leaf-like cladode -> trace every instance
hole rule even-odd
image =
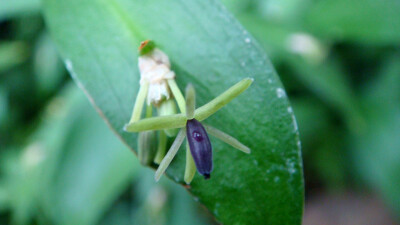
[[[301,224],[304,190],[303,185],[300,143],[294,114],[281,83],[264,51],[254,39],[218,1],[206,0],[70,0],[66,1],[52,0],[43,0],[45,18],[53,37],[71,75],[88,96],[110,125],[132,150],[136,150],[137,142],[137,134],[125,132],[123,128],[129,119],[139,88],[140,75],[137,65],[138,53],[137,49],[141,41],[148,39],[154,40],[158,47],[168,55],[176,75],[176,83],[183,90],[189,82],[195,86],[197,106],[202,106],[238,81],[251,76],[255,81],[248,90],[234,99],[226,106],[207,119],[207,123],[231,135],[251,149],[251,154],[245,154],[231,149],[232,147],[211,137],[213,148],[213,170],[211,179],[205,181],[202,176],[195,175],[188,189],[222,224]],[[167,169],[166,174],[177,182],[183,184],[186,158],[183,146]],[[186,115],[182,112],[178,116],[182,127],[186,125]],[[194,117],[200,121],[208,116],[201,113]],[[184,110],[184,103],[179,108]]]

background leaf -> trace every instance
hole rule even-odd
[[[387,60],[379,78],[374,82],[367,86],[365,92],[363,101],[364,115],[369,124],[359,133],[355,135],[354,149],[352,153],[353,158],[357,171],[373,188],[378,189],[380,193],[387,202],[391,204],[394,210],[398,213],[400,212],[400,192],[398,187],[400,186],[400,176],[397,174],[400,169],[400,151],[399,153],[400,141],[398,135],[400,131],[400,109],[398,105],[400,98],[400,65],[398,64],[400,56],[397,54]]]
[[[305,19],[305,26],[314,31],[318,30],[321,36],[329,37],[334,39],[343,40],[347,39],[353,41],[358,41],[362,43],[386,45],[398,43],[400,36],[400,17],[399,13],[400,7],[400,2],[389,0],[381,1],[367,0],[363,1],[353,0],[329,0],[327,1],[318,1],[311,5]]]
[[[0,2],[0,21],[4,20],[8,18],[16,17],[20,16],[24,16],[32,14],[37,14],[40,10],[40,0],[4,0]]]
[[[109,135],[110,131],[100,118],[92,115],[96,114],[80,91],[71,86],[64,90],[62,95],[52,101],[45,113],[44,122],[31,138],[29,143],[19,156],[13,151],[7,151],[14,156],[11,160],[2,154],[7,161],[2,162],[6,176],[7,185],[5,188],[9,203],[14,210],[13,218],[16,224],[28,224],[33,214],[37,213],[38,209],[43,209],[47,213],[43,216],[57,224],[68,224],[72,222],[78,224],[93,224],[99,220],[103,213],[112,203],[117,198],[117,194],[129,184],[133,174],[138,167],[138,163],[132,163],[133,157],[126,148],[115,136]],[[73,113],[82,109],[82,113],[77,114]],[[98,137],[102,137],[102,141],[98,142]]]
[[[300,154],[300,143],[293,113],[279,79],[265,54],[254,40],[220,4],[214,1],[147,1],[141,0],[131,1],[127,0],[105,1],[101,0],[83,1],[78,0],[64,1],[46,0],[44,3],[47,22],[70,73],[112,127],[132,149],[136,148],[136,134],[122,132],[123,125],[128,121],[138,89],[139,77],[136,61],[138,56],[136,48],[142,40],[152,39],[170,56],[172,67],[177,74],[178,85],[183,89],[188,82],[193,83],[198,93],[197,100],[199,106],[207,102],[238,81],[249,76],[255,78],[253,85],[243,94],[215,115],[207,120],[208,123],[230,133],[252,149],[251,155],[245,155],[216,140],[212,140],[214,148],[214,169],[211,180],[207,181],[197,175],[189,189],[214,215],[221,222],[228,224],[279,224],[283,223],[299,224],[301,220],[303,201],[303,191],[302,168]],[[178,182],[183,183],[184,151],[181,150],[167,173]]]

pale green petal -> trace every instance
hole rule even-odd
[[[179,108],[181,112],[182,113],[186,113],[185,100],[181,92],[174,79],[168,79],[168,84],[177,102]]]
[[[194,87],[190,84],[186,87],[186,113],[187,119],[192,119],[194,118],[195,106],[195,91]]]
[[[158,181],[162,175],[166,170],[171,162],[175,156],[181,145],[185,137],[185,130],[184,128],[180,130],[175,140],[168,151],[167,155],[164,158],[161,162],[155,174],[155,180]]]
[[[244,91],[250,86],[254,79],[250,78],[246,78],[236,84],[214,99],[208,103],[197,109],[196,108],[195,114],[195,118],[200,121],[201,121],[207,118],[213,114],[232,100]]]
[[[125,125],[124,130],[128,132],[137,132],[149,130],[158,130],[176,128],[180,128],[185,126],[187,121],[186,116],[185,114],[174,114],[176,115],[163,116],[148,118],[143,119],[136,122]]]
[[[231,136],[216,128],[212,127],[208,125],[203,124],[203,125],[208,133],[208,134],[212,135],[235,148],[248,154],[250,153],[250,148],[239,142],[238,140]]]

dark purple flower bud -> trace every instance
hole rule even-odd
[[[187,137],[190,148],[191,153],[198,171],[201,174],[207,179],[210,178],[210,174],[213,168],[212,163],[212,147],[208,136],[205,129],[200,122],[195,119],[192,119],[187,121],[186,127]]]

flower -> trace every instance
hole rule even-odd
[[[195,162],[198,172],[208,179],[212,169],[212,153],[211,144],[209,140],[207,132],[230,145],[246,153],[250,153],[250,149],[234,138],[216,128],[200,123],[205,119],[209,117],[244,91],[253,83],[253,78],[245,78],[208,103],[199,108],[195,109],[195,91],[192,85],[188,85],[186,89],[186,113],[177,114],[166,116],[147,118],[129,123],[124,127],[125,131],[132,132],[141,132],[151,130],[158,130],[176,128],[181,128],[175,140],[171,146],[168,152],[161,162],[155,174],[156,181],[158,181],[169,165],[179,149],[186,136],[188,140],[186,168],[185,175],[185,182],[189,184],[193,178],[195,170],[189,169],[194,167],[189,164]],[[194,158],[191,160],[188,149],[190,149],[191,155]]]
[[[155,47],[154,42],[148,40],[141,43],[139,50],[140,55],[138,64],[141,76],[139,92],[137,96],[131,118],[129,122],[124,128],[126,132],[139,132],[139,158],[142,164],[147,165],[151,165],[153,157],[155,163],[160,164],[154,177],[158,181],[169,165],[179,149],[186,136],[188,140],[186,146],[186,164],[184,180],[188,184],[192,181],[196,170],[207,179],[210,178],[210,174],[212,170],[212,147],[207,132],[234,147],[246,153],[250,153],[250,149],[234,138],[217,129],[200,122],[213,114],[248,88],[254,80],[250,78],[246,78],[230,88],[222,94],[200,108],[195,109],[195,91],[192,85],[188,85],[186,89],[186,102],[175,80],[175,74],[170,68],[170,62],[168,56],[163,52]],[[181,128],[167,154],[165,155],[166,143],[167,145],[166,136],[175,136],[174,128]],[[154,157],[155,144],[151,145],[147,142],[154,140],[155,130],[160,130],[158,148]],[[170,100],[171,91],[179,107],[181,114],[175,114],[175,103]],[[147,101],[146,118],[141,120],[140,119],[146,97]],[[159,117],[152,117],[152,104],[159,109]]]

